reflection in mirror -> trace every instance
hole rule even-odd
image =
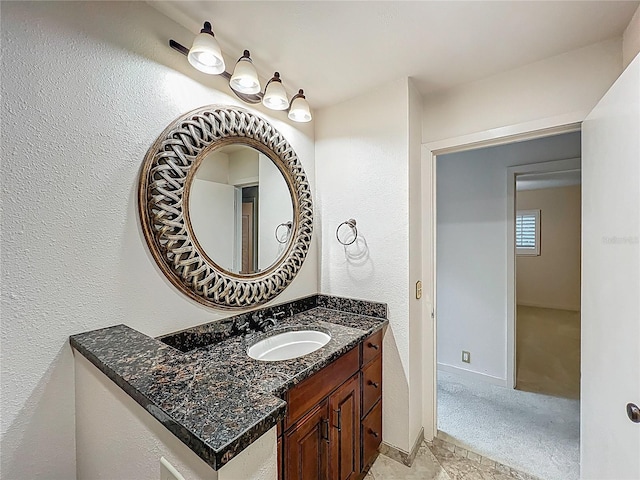
[[[282,243],[284,232],[282,225],[293,221],[293,206],[289,189],[281,172],[269,157],[248,145],[232,144],[209,152],[196,171],[189,193],[189,216],[194,234],[205,253],[221,268],[235,274],[253,274],[267,269],[281,257],[287,248],[290,235]]]

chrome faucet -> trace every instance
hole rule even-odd
[[[269,323],[273,326],[275,327],[277,323],[277,320],[274,318],[265,318],[264,322],[263,323],[263,331],[266,330],[267,327]]]

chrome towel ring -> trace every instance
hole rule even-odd
[[[278,225],[275,230],[275,237],[278,243],[283,244],[287,243],[291,234],[292,225],[292,221],[287,221],[289,222],[284,222]],[[281,230],[281,226],[282,227],[286,228],[286,233],[285,231],[284,236],[279,236],[279,231]]]
[[[353,218],[343,222],[337,227],[336,232],[336,238],[340,244],[345,246],[353,244],[356,240],[358,235],[356,224],[356,220]],[[347,236],[347,241],[342,241],[339,235],[341,226],[346,226],[350,227],[353,236],[350,240]]]

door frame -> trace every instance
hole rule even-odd
[[[516,313],[517,306],[516,299],[516,259],[515,236],[516,188],[516,177],[523,174],[559,172],[581,169],[581,157],[568,159],[513,166],[507,168],[507,207],[506,211],[507,233],[507,319],[506,370],[506,388],[516,388],[516,336],[517,332]]]
[[[430,279],[430,286],[424,290],[429,295],[425,300],[431,305],[431,314],[424,317],[433,319],[423,330],[422,349],[423,372],[422,385],[422,421],[426,440],[432,440],[437,434],[437,347],[436,258],[436,241],[437,237],[436,222],[437,217],[436,202],[436,183],[437,179],[436,158],[439,155],[513,143],[580,131],[582,122],[590,111],[584,110],[563,115],[517,124],[492,129],[452,138],[423,143],[421,151],[422,169],[421,175],[423,216],[430,214],[430,220],[423,221],[422,242],[422,266],[425,278]]]

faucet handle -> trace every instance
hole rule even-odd
[[[238,332],[242,332],[245,333],[249,330],[250,326],[250,324],[249,320],[245,320],[242,324],[237,320],[235,320],[232,326],[232,329]]]
[[[256,312],[251,313],[250,321],[252,328],[256,330],[260,330],[263,328],[264,312],[260,311]]]

